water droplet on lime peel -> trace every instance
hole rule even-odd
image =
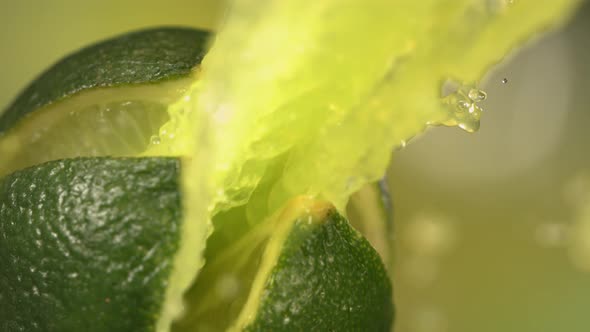
[[[502,80],[502,84],[504,84],[508,83],[508,79],[507,78],[503,78]]]

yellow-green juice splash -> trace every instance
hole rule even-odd
[[[176,298],[189,284],[203,262],[194,262],[194,252],[202,252],[210,230],[209,219],[218,211],[245,204],[254,199],[259,203],[249,213],[252,219],[263,219],[284,204],[288,199],[298,195],[313,195],[332,202],[343,212],[350,195],[366,184],[375,181],[384,174],[392,150],[432,125],[454,125],[473,132],[479,127],[481,111],[477,103],[485,98],[485,93],[477,89],[477,82],[488,68],[499,61],[513,48],[537,33],[560,24],[574,9],[578,1],[568,0],[539,1],[531,0],[464,0],[434,1],[381,0],[269,1],[235,0],[232,4],[225,21],[204,61],[198,81],[185,97],[170,107],[171,121],[161,128],[151,153],[165,152],[186,156],[184,177],[187,217],[194,221],[185,233],[183,251],[174,265],[187,273],[171,288],[170,298]],[[170,316],[178,315],[182,304],[170,305]],[[443,84],[450,82],[458,82],[450,91],[443,93]],[[257,191],[261,180],[266,176],[265,189]],[[280,172],[268,176],[269,168],[276,169],[279,164]]]

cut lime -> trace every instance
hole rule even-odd
[[[234,226],[238,228],[235,232],[240,234],[245,222],[245,209],[235,209],[214,219],[215,225],[219,227],[209,240],[206,252],[207,263],[200,273],[195,283],[185,296],[189,306],[184,318],[175,324],[173,330],[184,331],[237,331],[300,331],[314,327],[322,331],[334,330],[345,331],[388,331],[391,327],[393,311],[391,299],[391,286],[383,264],[378,254],[361,235],[352,229],[346,220],[339,215],[331,204],[314,200],[307,197],[300,197],[293,200],[276,215],[250,229],[243,236],[237,235],[235,240],[227,241]],[[224,242],[226,246],[220,247],[216,245]]]
[[[2,160],[0,167],[0,176],[21,168],[52,160],[82,156],[134,156],[143,153],[150,144],[150,139],[158,134],[160,127],[170,119],[166,107],[181,97],[196,79],[197,67],[204,56],[208,33],[200,30],[180,28],[159,28],[132,33],[95,44],[67,57],[53,66],[30,85],[0,117],[0,153]]]
[[[16,172],[0,180],[0,279],[0,331],[154,331],[172,268],[170,259],[178,250],[181,225],[181,196],[178,188],[179,162],[174,159],[153,158],[123,159],[94,158],[55,161]]]
[[[255,280],[253,290],[244,309],[235,325],[236,330],[259,331],[390,331],[393,318],[393,312],[390,283],[381,260],[375,251],[364,238],[350,227],[347,222],[332,208],[324,208],[319,216],[316,212],[299,216],[289,231],[280,250],[274,250],[280,254],[264,256],[261,270],[265,271],[265,264],[275,263],[264,281]],[[271,249],[276,245],[274,237],[269,245]],[[274,252],[269,250],[265,254]]]
[[[178,312],[179,295],[190,283],[200,262],[197,246],[204,231],[191,232],[191,226],[181,215],[180,187],[178,183],[180,160],[144,157],[135,159],[99,158],[71,159],[80,156],[137,156],[156,146],[162,125],[170,119],[166,105],[181,97],[195,78],[195,70],[188,70],[153,81],[135,78],[103,87],[95,78],[84,84],[86,76],[77,81],[80,90],[33,106],[26,103],[35,94],[43,94],[47,81],[55,83],[55,89],[65,86],[61,72],[86,61],[94,55],[114,52],[124,45],[127,49],[125,56],[147,54],[141,40],[172,46],[177,42],[188,43],[177,35],[199,36],[205,32],[156,29],[109,40],[67,58],[43,75],[0,117],[0,123],[7,128],[0,140],[4,153],[0,169],[6,175],[0,182],[0,229],[3,240],[0,250],[5,273],[0,275],[0,288],[8,291],[0,297],[0,319],[4,330],[35,330],[58,331],[167,330],[169,323]],[[263,317],[250,319],[258,310],[268,311],[268,301],[258,302],[262,294],[273,294],[264,284],[276,273],[297,276],[297,263],[305,259],[288,253],[301,245],[309,253],[305,261],[317,257],[326,260],[343,260],[343,269],[327,270],[309,287],[315,287],[334,301],[310,301],[301,309],[319,313],[314,316],[291,314],[288,326],[295,329],[306,322],[319,320],[323,314],[337,316],[344,302],[353,304],[358,314],[345,321],[344,327],[371,326],[372,321],[387,329],[392,320],[391,287],[377,253],[339,217],[329,204],[306,199],[295,200],[274,217],[254,199],[248,204],[217,214],[213,220],[216,230],[209,239],[204,270],[185,297],[188,304],[186,316],[174,326],[174,330],[217,330],[266,324]],[[333,249],[344,247],[350,252],[357,253],[364,263],[377,262],[366,271],[373,277],[363,281],[354,275],[360,265],[338,251],[327,251],[316,241],[306,243],[324,232],[338,233]],[[114,82],[120,73],[109,71],[110,60],[89,67],[104,74],[103,79]],[[337,301],[337,295],[329,283],[348,285],[346,294],[358,296]],[[379,311],[372,302],[371,314],[363,314],[367,301],[378,301]],[[203,40],[196,47],[194,63],[200,63]],[[296,226],[310,219],[318,227]],[[268,172],[269,182],[281,173]],[[143,60],[131,57],[128,62],[141,64]],[[293,259],[294,268],[280,261]],[[261,185],[259,197],[264,199],[266,193]],[[296,236],[296,243],[286,242],[291,235]],[[301,298],[292,307],[302,307]],[[174,58],[173,49],[168,49],[168,56]],[[340,325],[343,320],[334,320],[332,324]],[[53,90],[47,94],[54,97],[58,94]]]
[[[84,158],[51,162],[13,173],[0,181],[0,258],[3,268],[0,274],[0,327],[5,331],[154,331],[162,313],[166,289],[174,275],[172,268],[173,258],[178,252],[182,233],[181,198],[178,181],[179,163],[177,159],[155,158],[120,159],[106,158]],[[258,225],[240,239],[216,250],[197,281],[186,295],[188,306],[186,317],[175,325],[173,331],[222,331],[233,325],[238,330],[268,331],[284,325],[284,330],[299,330],[314,325],[328,330],[353,331],[357,330],[388,331],[392,320],[391,286],[378,254],[329,204],[303,197],[294,200],[277,215]],[[234,224],[245,221],[238,213],[218,217]]]

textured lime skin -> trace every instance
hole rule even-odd
[[[391,284],[379,255],[361,235],[350,227],[349,223],[333,210],[322,222],[309,222],[307,218],[302,218],[295,223],[284,245],[277,263],[267,280],[255,320],[244,330],[254,331],[390,331],[393,319],[392,289]]]
[[[181,217],[181,198],[178,189],[179,160],[164,158],[117,159],[103,158],[86,158],[51,162],[16,172],[0,180],[0,331],[140,331],[153,330],[162,301],[171,266],[171,260],[178,246]]]
[[[42,107],[86,90],[96,88],[136,84],[155,83],[188,75],[192,69],[200,63],[206,52],[206,45],[210,32],[189,28],[177,28],[169,27],[151,29],[127,34],[97,43],[70,55],[51,67],[26,88],[0,116],[0,134],[13,126],[24,116]]]
[[[122,159],[104,158],[84,158],[50,162],[22,170],[0,179],[0,331],[152,331],[158,318],[173,258],[179,244],[182,206],[178,181],[179,160],[163,158]],[[255,321],[245,329],[253,331],[329,330],[340,331],[388,331],[393,318],[390,283],[377,253],[342,217],[332,212],[324,222],[307,224],[305,220],[298,221],[291,232],[268,281]],[[91,46],[66,58],[51,68],[25,90],[0,118],[0,135],[36,109],[90,89],[154,83],[186,76],[201,62],[206,50],[207,32],[191,29],[161,28],[133,33]],[[257,267],[255,263],[249,276],[253,278]],[[216,317],[206,317],[205,321],[213,321]],[[245,278],[244,283],[250,283],[252,278]],[[232,223],[231,232],[237,231]]]

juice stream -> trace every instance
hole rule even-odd
[[[562,0],[541,3],[531,0],[509,1],[458,0],[452,1],[333,0],[310,2],[296,0],[280,1],[258,1],[238,0],[233,2],[224,24],[203,63],[200,78],[187,95],[169,109],[171,119],[153,140],[153,151],[185,156],[184,184],[186,217],[191,221],[184,235],[183,247],[175,262],[175,269],[182,272],[182,277],[172,280],[166,303],[167,313],[160,322],[162,327],[181,311],[180,295],[204,263],[196,260],[194,252],[203,252],[212,214],[256,199],[259,204],[248,213],[251,220],[262,220],[295,195],[312,195],[330,201],[342,212],[351,194],[384,175],[392,150],[423,131],[427,126],[440,125],[458,126],[467,131],[477,131],[482,110],[477,104],[487,96],[476,88],[476,82],[491,65],[499,61],[515,46],[538,31],[562,22],[574,9],[578,1]],[[442,93],[444,82],[462,82],[451,86],[450,93]],[[267,174],[279,164],[280,173]],[[265,190],[256,190],[264,177]]]

